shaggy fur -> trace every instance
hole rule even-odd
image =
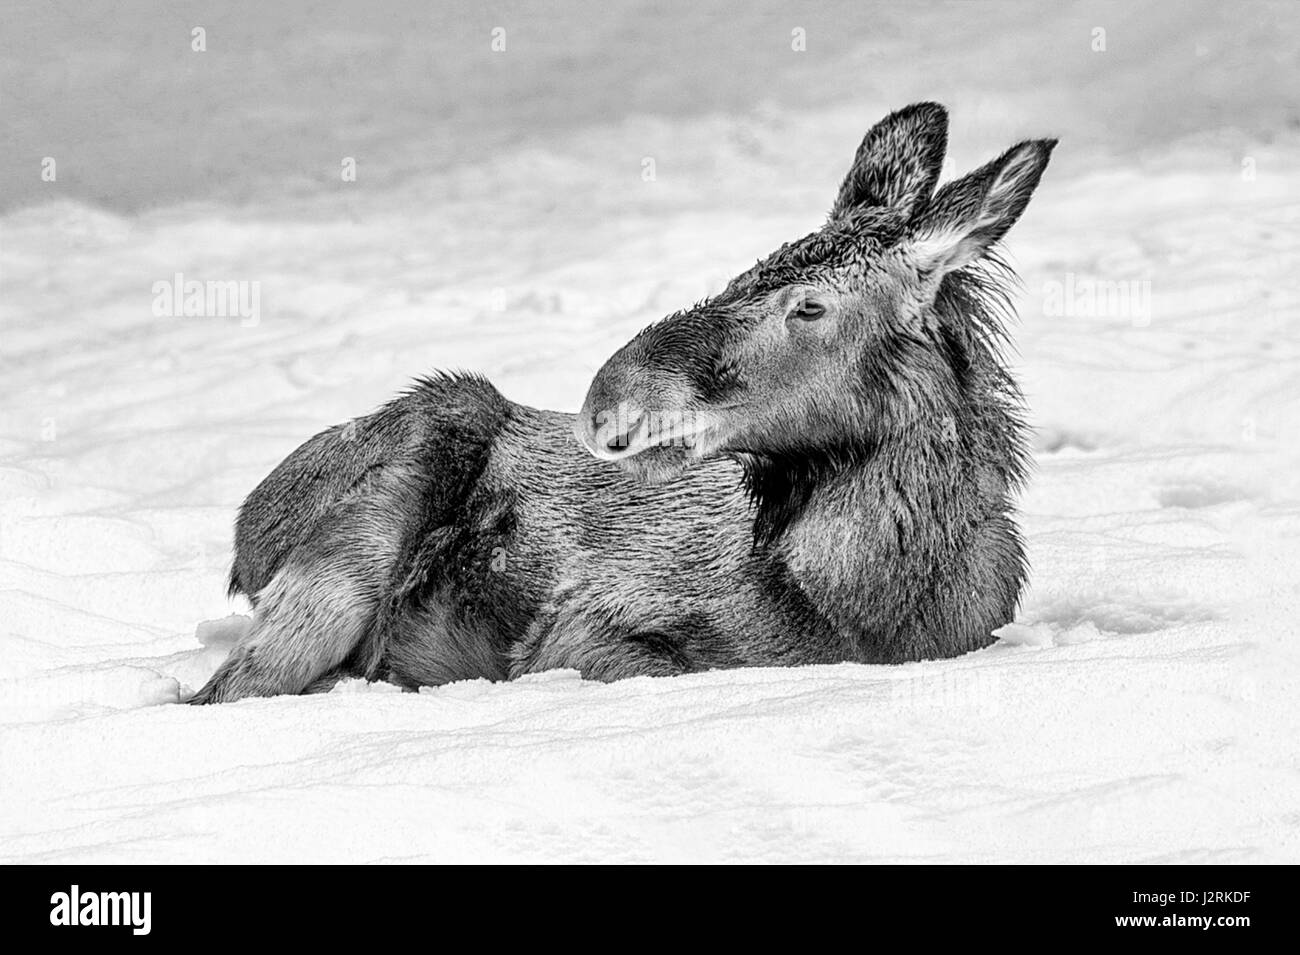
[[[1026,572],[1010,500],[1026,474],[1018,392],[999,357],[1009,273],[988,251],[1022,213],[1055,143],[1031,141],[935,193],[948,128],[943,107],[919,103],[887,117],[867,134],[823,229],[784,247],[736,279],[719,296],[651,326],[611,358],[594,378],[582,411],[573,417],[512,404],[477,376],[436,374],[366,418],[322,432],[295,451],[252,492],[239,513],[231,588],[255,602],[254,627],[192,703],[325,689],[342,674],[384,679],[409,687],[570,667],[598,680],[729,667],[851,661],[887,663],[952,656],[990,644],[993,630],[1011,620]]]

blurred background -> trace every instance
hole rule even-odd
[[[423,184],[430,176],[529,146],[566,152],[578,133],[605,130],[627,153],[588,158],[584,171],[611,192],[642,153],[699,180],[695,124],[711,117],[729,120],[716,134],[761,159],[760,129],[842,109],[856,121],[836,133],[845,143],[883,111],[924,97],[951,105],[957,148],[980,136],[998,141],[1026,130],[1054,130],[1068,138],[1059,162],[1085,163],[1098,152],[1127,155],[1231,124],[1244,135],[1271,136],[1298,124],[1294,3],[954,2],[908,4],[856,2],[599,3],[293,2],[64,2],[7,2],[0,46],[4,134],[2,210],[53,199],[34,171],[33,155],[64,157],[58,195],[127,214],[183,202],[278,203],[315,193],[339,193],[338,157],[354,155],[365,167],[351,195]],[[795,140],[783,145],[781,164],[807,179],[830,178],[844,165],[843,148],[824,154]],[[194,27],[206,30],[206,53],[190,49]],[[724,189],[732,171],[715,162],[712,177]],[[559,217],[569,191],[552,187]],[[792,49],[795,29],[804,30],[803,50]],[[493,29],[505,30],[500,49],[492,50]]]

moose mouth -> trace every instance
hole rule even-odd
[[[694,457],[690,450],[679,446],[667,446],[655,445],[618,459],[614,462],[620,470],[639,483],[650,485],[664,484],[678,477],[690,468],[698,459]]]
[[[716,428],[716,421],[680,411],[649,411],[622,406],[614,412],[579,416],[574,423],[574,431],[581,444],[596,458],[615,463],[632,476],[646,483],[659,483],[672,478],[709,453]]]

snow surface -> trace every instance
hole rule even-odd
[[[178,3],[161,15],[132,2],[107,10],[17,6],[0,40],[5,128],[0,245],[0,860],[12,862],[407,861],[1300,861],[1300,451],[1300,114],[1300,15],[1294,5],[1076,5],[1050,15],[1013,5],[840,6],[793,14],[781,3],[702,9],[501,6],[477,15],[373,4],[340,13]],[[1036,428],[1037,472],[1021,503],[1033,579],[1018,619],[990,649],[944,663],[723,672],[601,686],[558,671],[507,684],[467,682],[410,694],[353,680],[322,696],[257,700],[200,709],[170,705],[207,678],[248,623],[245,604],[223,597],[234,511],[244,494],[295,445],[324,426],[370,410],[414,376],[437,367],[480,369],[515,401],[574,410],[599,363],[646,322],[705,295],[770,249],[817,226],[863,130],[891,108],[925,97],[950,105],[954,176],[1027,136],[1059,134],[1063,141],[1008,250],[1024,281],[1015,359]],[[188,278],[261,282],[261,319],[154,317],[151,286],[180,272]],[[1149,313],[1058,314],[1051,291],[1070,281],[1134,281],[1150,291]],[[489,30],[507,26],[507,53],[488,52]],[[189,51],[189,29],[205,25],[209,52]],[[340,157],[357,157],[358,181],[340,182]],[[58,159],[58,182],[39,180],[41,157]],[[790,29],[803,25],[809,52],[790,52]],[[1095,26],[1108,30],[1105,53],[1090,49]]]

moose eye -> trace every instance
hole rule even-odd
[[[792,310],[791,316],[804,321],[814,321],[821,318],[825,313],[825,307],[821,304],[812,300],[805,300]]]

